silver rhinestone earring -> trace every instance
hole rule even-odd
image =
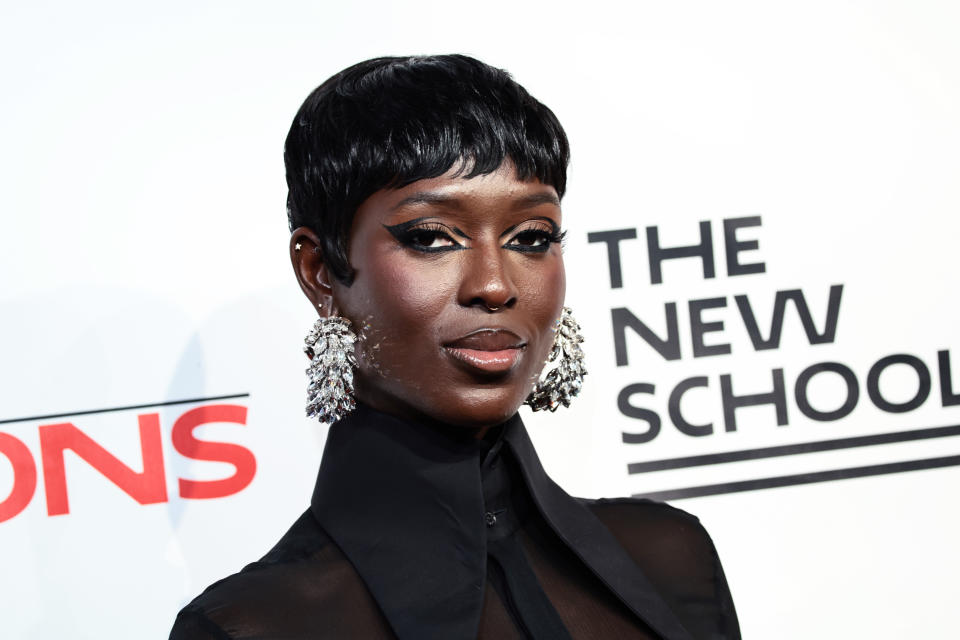
[[[561,405],[569,407],[571,399],[580,393],[583,378],[587,373],[584,364],[584,355],[580,345],[584,339],[579,333],[580,327],[573,317],[570,308],[564,306],[561,315],[556,324],[554,344],[546,363],[547,367],[551,362],[558,361],[555,367],[546,372],[536,384],[525,402],[535,411],[548,409],[553,412]]]
[[[333,424],[355,409],[353,370],[357,365],[354,353],[354,347],[357,337],[352,331],[350,320],[340,317],[320,317],[306,337],[304,350],[311,359],[311,364],[306,370],[308,381],[306,413],[307,417],[317,417],[322,424]]]

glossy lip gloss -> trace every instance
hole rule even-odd
[[[526,345],[522,339],[511,331],[500,329],[480,329],[454,341],[443,345],[447,353],[459,363],[474,372],[492,374],[502,374],[511,370],[520,359]]]
[[[523,348],[512,348],[493,351],[450,347],[445,347],[448,353],[456,359],[471,367],[490,373],[504,373],[513,368],[519,359]]]

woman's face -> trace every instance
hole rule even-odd
[[[549,353],[565,293],[565,275],[560,243],[561,211],[555,189],[536,180],[518,181],[512,164],[505,162],[496,172],[468,179],[447,175],[373,193],[357,210],[351,230],[348,255],[357,276],[350,286],[326,279],[334,307],[352,322],[361,339],[355,392],[359,400],[390,414],[472,427],[492,426],[509,418],[528,395]],[[321,266],[320,281],[327,276]]]

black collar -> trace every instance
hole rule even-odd
[[[359,404],[355,411],[330,428],[312,501],[312,512],[357,570],[400,639],[425,638],[423,628],[431,629],[431,637],[449,639],[476,638],[483,601],[486,572],[486,531],[479,462],[485,449],[472,440],[459,440],[422,425],[406,422]],[[629,609],[666,640],[688,640],[690,636],[633,561],[602,523],[582,504],[567,494],[545,474],[519,415],[515,415],[504,425],[503,439],[516,458],[536,507],[557,535]]]

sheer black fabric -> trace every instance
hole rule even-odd
[[[665,504],[636,499],[588,501],[571,498],[546,476],[518,415],[480,442],[464,439],[456,433],[405,422],[363,406],[331,428],[311,506],[263,559],[211,586],[180,612],[170,636],[172,640],[280,638],[459,639],[546,639],[627,638],[678,640],[701,639],[738,639],[740,635],[733,603],[713,543],[695,517]]]

